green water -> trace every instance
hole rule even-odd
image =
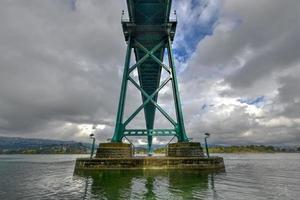
[[[179,170],[168,171],[164,170],[148,171],[139,170],[123,171],[111,171],[92,173],[73,173],[75,161],[77,155],[0,155],[0,200],[21,199],[124,199],[234,199],[240,200],[245,199],[289,199],[300,200],[300,154],[223,154],[226,167],[226,172],[214,173],[202,173],[195,171]]]
[[[82,174],[83,177],[87,177],[86,192],[85,197],[92,197],[102,199],[119,199],[117,198],[126,199],[189,199],[198,198],[200,199],[205,198],[207,189],[214,187],[214,175],[210,174],[205,174],[194,171],[151,171],[134,170],[130,171],[110,171],[99,173],[88,173]]]

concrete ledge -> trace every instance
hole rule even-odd
[[[212,157],[208,158],[200,157],[164,157],[166,156],[157,157],[142,157],[120,158],[94,158],[90,160],[89,158],[78,158],[76,161],[75,170],[104,170],[119,169],[117,170],[124,169],[187,169],[208,170],[214,170],[212,171],[220,170],[224,170],[225,168],[224,162],[222,157]]]

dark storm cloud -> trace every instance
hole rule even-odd
[[[121,2],[77,1],[72,4],[68,1],[43,1],[32,0],[24,2],[20,1],[1,1],[0,12],[0,22],[1,26],[0,37],[0,66],[1,70],[0,77],[0,134],[33,134],[38,131],[55,129],[50,125],[56,122],[89,123],[96,123],[112,125],[112,120],[117,102],[120,79],[120,73],[122,69],[125,44],[122,37],[121,26],[110,26],[119,23],[121,10],[125,5]]]
[[[298,75],[300,71],[300,67],[299,70],[294,73],[293,75],[285,76],[279,79],[280,87],[279,85],[277,99],[274,101],[278,104],[281,105],[281,108],[277,114],[279,116],[283,116],[294,119],[300,119],[300,92],[299,94],[300,88],[300,79]]]

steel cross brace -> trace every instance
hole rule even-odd
[[[146,53],[140,60],[131,67],[129,69],[129,74],[136,68],[142,64],[148,57],[156,58],[156,60],[155,61],[162,65],[166,71],[170,74],[170,68],[162,63],[160,60],[153,55],[158,49],[165,45],[165,40],[163,40],[159,43],[152,49],[150,51],[145,48],[145,47],[135,40],[133,41],[137,44],[137,48],[138,47]]]
[[[160,107],[153,99],[153,98],[155,95],[156,94],[152,95],[148,95],[134,80],[130,77],[129,76],[129,80],[135,85],[137,89],[141,91],[143,95],[147,98],[147,103],[148,101],[149,103],[148,98],[162,114],[175,126],[178,124],[163,110],[164,109]],[[167,78],[164,82],[168,82],[171,78],[169,78],[171,77]]]
[[[135,39],[134,41],[138,48],[139,48],[146,53],[147,56],[148,54],[148,58],[150,56],[153,60],[163,67],[169,74],[171,74],[171,70],[169,66],[166,65],[162,62],[154,55],[153,56],[154,52],[158,49],[154,49],[155,51],[152,50],[150,51],[137,41]],[[162,41],[158,44],[160,48],[163,44],[165,44],[165,40]],[[162,45],[159,44],[163,43]]]
[[[171,78],[167,78],[149,97],[149,95],[147,95],[147,100],[140,106],[139,107],[124,123],[125,128],[131,120],[146,106],[150,101],[154,102],[153,99],[154,96],[167,84],[170,79]],[[129,80],[131,79],[134,83],[136,83],[131,77]]]

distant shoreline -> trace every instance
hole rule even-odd
[[[214,153],[295,153],[300,152],[300,147],[296,148],[287,148],[270,146],[258,145],[249,145],[245,146],[227,146],[229,147],[219,146],[209,147],[209,152]]]
[[[32,154],[26,153],[0,153],[0,157],[2,155],[85,155],[89,156],[91,154],[87,153],[60,153],[62,154],[56,153],[30,153]],[[214,154],[271,154],[288,153],[290,154],[297,153],[299,154],[300,152],[229,152],[210,152],[209,150],[209,153]],[[142,154],[138,153],[134,155],[145,156],[149,155],[147,154]],[[163,155],[165,154],[160,154]],[[156,156],[156,153],[155,154]]]
[[[88,153],[0,153],[0,155],[91,155]]]
[[[256,145],[249,145],[245,146],[210,146],[209,148],[209,152],[212,153],[299,153],[300,151],[300,147],[295,148],[277,147],[272,146]],[[167,149],[164,146],[163,148],[159,148],[154,150],[154,153],[165,153]],[[139,149],[139,150],[135,152],[139,153],[145,153],[147,152],[146,149]],[[203,146],[203,151],[205,151],[205,149]]]

